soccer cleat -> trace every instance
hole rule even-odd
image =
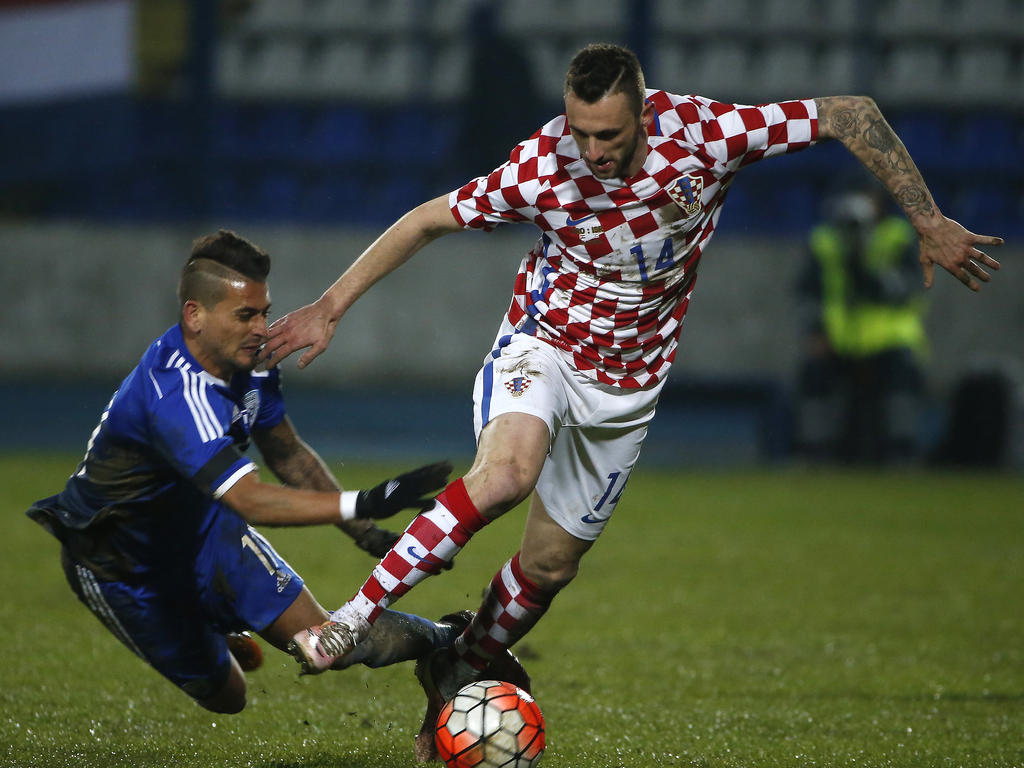
[[[358,643],[369,632],[370,624],[361,618],[361,624],[354,626],[346,622],[329,620],[320,625],[313,626],[296,633],[288,645],[287,650],[301,666],[301,674],[318,674],[328,669],[337,661],[353,650]]]
[[[426,709],[421,727],[414,740],[414,754],[416,762],[422,763],[439,760],[435,739],[435,728],[438,717],[446,701],[436,680],[444,676],[443,671],[434,668],[443,664],[447,667],[453,666],[450,660],[450,649],[437,649],[416,662],[415,674],[423,689],[427,699]]]
[[[531,690],[530,677],[518,659],[507,649],[491,660],[484,670],[474,672],[468,676],[460,675],[451,648],[435,649],[416,662],[415,673],[427,698],[427,706],[421,728],[414,741],[414,753],[416,761],[421,763],[439,760],[435,739],[436,723],[442,707],[464,686],[476,680],[493,679],[511,683],[530,694]],[[475,614],[467,610],[441,617],[440,622],[464,629]]]
[[[257,669],[261,666],[263,659],[262,649],[248,631],[238,633],[229,633],[225,635],[228,649],[231,654],[236,660],[243,671],[248,672]]]

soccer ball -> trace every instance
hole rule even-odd
[[[447,768],[531,768],[538,764],[545,747],[545,730],[543,717],[537,704],[527,692],[507,682],[486,680],[472,683],[464,687],[442,708],[437,721],[435,736],[438,751]]]

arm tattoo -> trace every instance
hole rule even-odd
[[[880,117],[870,120],[863,133],[864,140],[867,145],[881,153],[884,159],[880,160],[883,165],[887,163],[889,167],[901,173],[911,173],[913,165],[911,159],[902,143],[885,120]]]
[[[826,121],[831,129],[830,133],[837,138],[842,139],[855,135],[857,121],[853,110],[849,109],[840,109],[831,113],[830,117]]]
[[[271,430],[267,430],[256,436],[259,449],[269,467],[273,470],[287,455],[287,448],[284,441],[280,439],[279,435]]]
[[[929,195],[926,190],[921,186],[910,184],[897,191],[894,196],[898,203],[907,211],[920,211],[926,213],[932,213],[932,208]]]
[[[870,119],[864,132],[865,143],[888,155],[896,150],[898,143],[895,135],[886,122],[882,119]]]
[[[298,437],[289,423],[282,422],[279,426],[268,430],[254,431],[253,435],[267,466],[277,478],[287,485],[294,487],[328,491],[337,489],[337,484],[318,456],[304,443]]]
[[[815,100],[819,111],[819,133],[822,138],[835,138],[840,140],[858,160],[876,176],[890,192],[908,215],[934,213],[934,204],[924,181],[905,147],[870,98],[843,96]]]

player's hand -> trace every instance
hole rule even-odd
[[[322,299],[291,312],[275,321],[269,328],[268,338],[257,360],[268,368],[274,367],[293,352],[302,349],[309,348],[298,360],[297,367],[301,369],[305,367],[327,348],[333,336],[338,320],[332,316]]]
[[[981,290],[979,282],[989,282],[991,278],[985,268],[998,270],[1001,264],[980,250],[979,246],[1004,244],[1003,238],[973,234],[955,221],[940,215],[930,225],[918,228],[920,247],[919,259],[922,266],[925,288],[931,288],[934,278],[934,267],[936,263],[973,291]]]
[[[399,540],[400,534],[373,525],[355,539],[356,545],[362,550],[379,559],[384,557]]]
[[[377,519],[389,517],[406,508],[425,509],[433,503],[432,492],[446,485],[453,466],[448,460],[423,466],[385,481],[370,489],[358,491],[355,504],[355,514],[357,518],[370,518]]]

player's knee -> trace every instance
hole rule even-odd
[[[244,710],[247,702],[246,697],[246,691],[244,686],[239,689],[236,684],[226,687],[216,694],[208,698],[195,698],[196,702],[206,710],[219,714],[237,714]]]
[[[570,583],[577,575],[579,568],[579,561],[571,558],[547,557],[542,559],[520,560],[520,565],[526,577],[544,592],[553,596]]]
[[[523,501],[532,491],[536,483],[536,474],[529,468],[514,459],[497,462],[491,461],[476,467],[464,478],[467,490],[480,512],[486,517],[493,518],[511,509]]]
[[[186,684],[185,689],[202,708],[220,714],[236,714],[242,711],[246,705],[246,684],[244,676],[236,662],[233,662],[227,679],[218,691],[202,690],[198,684],[190,686]]]
[[[219,714],[237,714],[243,711],[247,703],[244,693],[241,697],[224,700],[205,700],[196,702],[206,710]]]

